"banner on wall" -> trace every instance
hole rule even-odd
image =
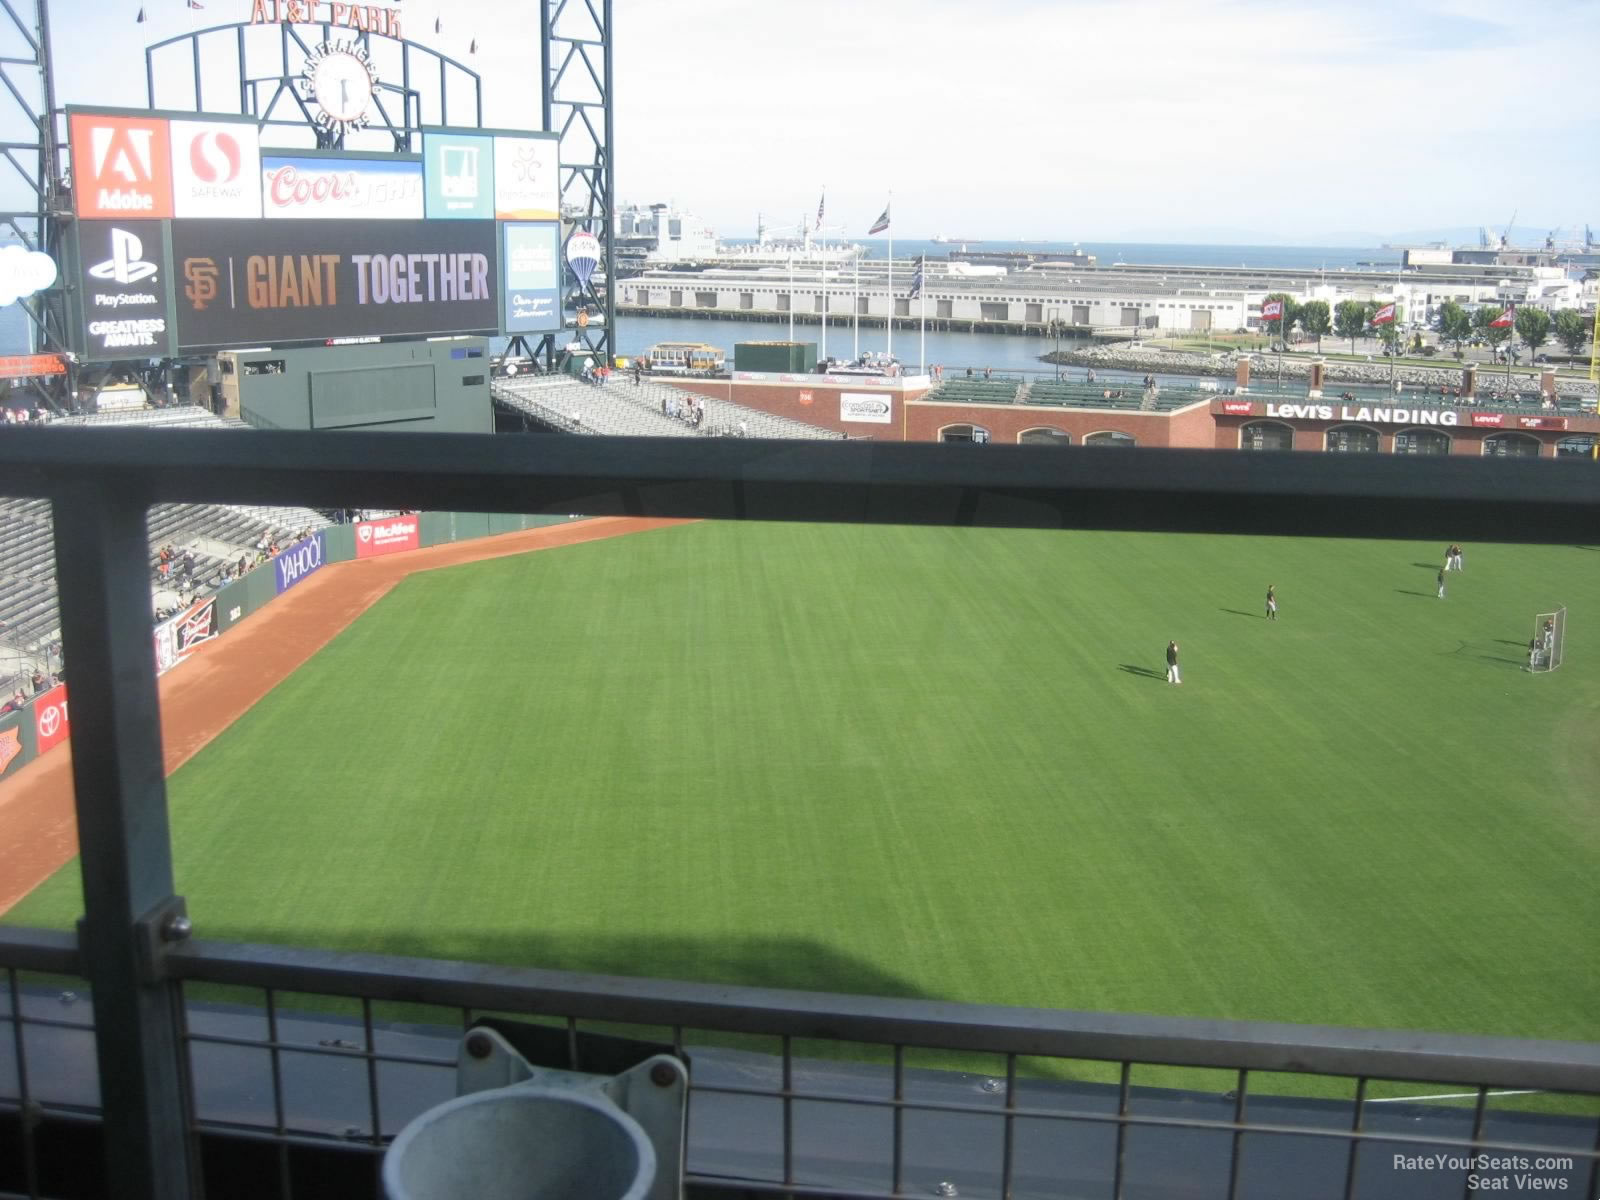
[[[562,323],[558,311],[559,289],[559,226],[556,222],[508,223],[504,224],[504,330],[509,334],[550,331],[561,328]]]
[[[37,699],[32,706],[36,725],[37,753],[43,754],[67,738],[70,732],[66,686],[59,684]]]
[[[154,634],[155,653],[158,674],[164,674],[182,662],[201,645],[219,635],[220,625],[215,596],[195,603],[187,610],[156,627]]]
[[[407,514],[401,516],[375,521],[358,522],[354,527],[356,558],[363,559],[420,548],[420,518],[418,514]]]
[[[323,567],[325,563],[325,549],[324,536],[320,531],[282,551],[273,561],[276,594],[280,595]]]

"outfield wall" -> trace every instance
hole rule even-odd
[[[576,517],[486,513],[429,512],[324,528],[293,546],[153,628],[152,645],[160,675],[177,668],[204,644],[223,635],[326,566],[336,563],[389,555],[417,549],[567,523]],[[16,776],[27,764],[69,739],[67,688],[63,683],[34,699],[21,710],[0,715],[0,784]]]

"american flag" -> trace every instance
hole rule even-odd
[[[890,227],[890,206],[887,204],[885,209],[878,219],[874,222],[868,232],[869,235],[874,235],[883,231]]]
[[[924,278],[924,268],[925,256],[920,256],[917,269],[911,283],[907,299],[913,299],[919,297],[923,286]]]
[[[825,191],[819,200],[819,204],[816,221],[816,229],[820,230],[823,222],[825,205]]]

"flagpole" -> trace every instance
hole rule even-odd
[[[859,360],[860,355],[859,346],[860,279],[859,256],[854,262],[853,328],[853,358]]]
[[[825,188],[824,188],[817,221],[821,258],[822,302],[821,359],[825,362],[827,358],[827,336],[829,312],[828,310],[826,240],[823,224],[825,205]]]
[[[886,210],[890,218],[888,232],[888,293],[887,338],[886,348],[888,356],[892,359],[892,345],[893,323],[895,315],[896,300],[893,283],[893,243],[892,220],[892,189]]]
[[[919,263],[919,271],[923,279],[922,286],[919,290],[919,374],[926,374],[927,366],[926,362],[925,325],[926,295],[927,290],[926,265],[926,255],[923,254]]]
[[[794,329],[794,286],[795,280],[793,254],[791,250],[789,257],[789,301],[788,305],[789,313],[789,340],[792,344],[795,340]]]

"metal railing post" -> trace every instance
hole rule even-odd
[[[181,1077],[177,983],[162,978],[157,963],[162,911],[172,912],[174,890],[152,634],[146,513],[143,501],[116,477],[105,475],[61,491],[53,508],[63,645],[74,669],[72,758],[85,910],[79,936],[84,972],[92,988],[108,1176],[117,1195],[135,1200],[170,1200],[191,1195],[188,1123]]]

